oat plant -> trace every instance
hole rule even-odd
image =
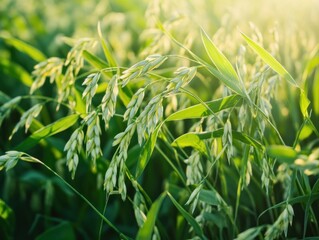
[[[95,234],[98,238],[149,239],[279,239],[291,237],[304,238],[319,234],[317,201],[319,197],[318,190],[318,136],[318,112],[317,103],[311,103],[318,98],[311,94],[309,85],[293,77],[279,61],[279,47],[276,38],[270,50],[263,44],[262,35],[255,27],[251,37],[236,30],[240,36],[237,55],[230,60],[222,51],[213,35],[198,26],[190,25],[195,36],[184,38],[184,32],[175,32],[179,18],[162,21],[159,12],[152,12],[158,16],[148,27],[156,34],[157,44],[153,41],[128,63],[118,56],[98,24],[97,38],[84,38],[68,41],[72,45],[64,58],[52,57],[35,65],[33,72],[33,81],[29,88],[29,94],[11,98],[1,91],[0,125],[12,120],[16,122],[9,136],[9,142],[15,139],[16,135],[23,139],[18,145],[7,145],[0,157],[0,168],[10,172],[20,162],[36,163],[43,167],[63,185],[84,202],[101,222]],[[90,186],[91,198],[87,197],[72,183],[85,180],[88,176],[94,179],[94,187]],[[290,127],[289,119],[283,122],[279,115],[284,113],[294,119],[299,119],[288,133],[284,127]],[[310,63],[304,73],[304,82],[314,74],[319,77]],[[284,94],[281,86],[286,88],[292,102],[286,103],[280,94]],[[53,155],[56,162],[47,161],[45,151]],[[45,96],[42,92],[49,86],[53,96]],[[74,225],[67,230],[81,235]],[[49,111],[53,117],[51,122],[45,117]],[[310,84],[318,90],[317,81]],[[149,5],[148,14],[156,6]],[[112,211],[116,211],[120,216],[112,216]],[[312,58],[318,57],[317,51]],[[28,134],[23,135],[21,128]]]

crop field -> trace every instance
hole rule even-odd
[[[319,239],[319,2],[315,0],[254,1],[250,0],[94,0],[90,1],[80,0],[2,0],[0,8],[0,239],[74,240],[107,239],[234,239],[241,240],[264,239]]]

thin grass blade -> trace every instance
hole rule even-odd
[[[159,211],[163,201],[165,199],[166,195],[165,193],[162,193],[158,199],[153,203],[147,215],[146,221],[144,223],[141,228],[140,228],[136,237],[136,239],[140,240],[148,240],[152,239],[152,235],[155,224],[158,214]]]
[[[313,98],[313,108],[314,112],[318,117],[319,115],[319,93],[318,95],[319,91],[319,71],[316,71],[316,73],[314,79],[312,92]]]
[[[109,65],[104,61],[91,53],[86,50],[84,50],[82,54],[83,54],[84,59],[89,62],[92,66],[99,70],[109,67]]]
[[[117,65],[116,61],[111,52],[110,48],[108,44],[103,37],[101,29],[100,21],[98,24],[98,33],[99,37],[103,50],[105,56],[107,60],[110,67],[116,67]]]
[[[265,63],[269,65],[269,67],[270,67],[282,77],[286,79],[290,83],[295,86],[298,87],[298,85],[294,79],[284,67],[268,52],[261,46],[255,42],[243,33],[241,33],[244,39],[247,43],[262,59]]]
[[[5,40],[6,44],[10,45],[20,51],[26,54],[31,57],[31,58],[37,62],[41,62],[46,60],[47,58],[41,51],[27,43],[15,38],[8,36],[0,35],[0,38],[2,38]]]
[[[193,132],[184,134],[179,137],[175,139],[171,145],[173,146],[186,147],[191,147],[195,148],[199,150],[202,150],[202,147],[206,147],[205,146],[203,140],[214,138],[219,138],[223,136],[224,129],[220,129],[210,132],[205,132],[199,133]],[[243,143],[248,144],[260,150],[264,150],[264,146],[259,142],[251,137],[243,133],[232,130],[232,135],[233,139],[240,141]],[[205,148],[203,149],[205,152],[206,148]]]
[[[210,110],[205,106],[202,104],[198,104],[184,109],[176,112],[170,115],[166,120],[167,121],[174,121],[188,119],[199,118],[211,115],[211,111],[215,113],[216,113],[225,109],[234,107],[242,101],[242,97],[239,95],[235,94],[227,97],[215,100],[208,102],[206,102],[206,104],[210,109]]]
[[[33,81],[32,77],[31,76],[24,68],[17,64],[13,62],[6,59],[0,59],[0,67],[3,72],[7,75],[12,77],[18,80],[24,84],[24,85],[29,87],[32,85]]]
[[[71,223],[67,222],[63,222],[55,226],[50,228],[38,236],[37,235],[36,240],[47,240],[64,239],[75,240],[76,238],[73,227],[72,227]]]
[[[187,221],[193,228],[196,235],[202,239],[206,239],[206,238],[203,233],[201,228],[191,214],[188,213],[175,199],[168,191],[167,194],[171,200],[172,202],[178,210]]]
[[[16,150],[21,151],[25,151],[31,148],[36,145],[39,141],[48,137],[56,134],[65,130],[74,125],[77,121],[79,117],[79,115],[78,114],[74,114],[60,119],[55,122],[44,127],[36,131],[19,145],[16,148]]]
[[[224,84],[235,92],[243,96],[246,96],[243,86],[239,80],[239,78],[235,70],[229,61],[210,39],[207,34],[203,29],[201,32],[202,41],[204,45],[206,51],[209,57],[215,66],[221,74],[220,79]]]
[[[136,170],[135,176],[136,178],[140,177],[148,163],[152,154],[157,140],[158,134],[161,128],[162,124],[159,124],[155,130],[146,142],[143,147],[141,151]]]

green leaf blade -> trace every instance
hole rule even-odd
[[[203,42],[205,49],[209,57],[220,73],[221,74],[219,77],[220,79],[224,84],[235,92],[243,96],[246,96],[244,89],[235,70],[229,61],[210,39],[207,34],[203,29],[201,32],[202,43]]]
[[[314,77],[313,87],[312,91],[313,99],[313,108],[314,112],[318,117],[319,115],[319,93],[318,95],[319,91],[319,71],[317,71]]]
[[[103,50],[105,56],[107,60],[110,67],[117,67],[117,65],[116,61],[111,52],[110,48],[108,44],[103,37],[101,29],[100,22],[98,24],[98,33],[99,37]]]
[[[172,202],[178,210],[191,226],[193,227],[194,231],[198,237],[199,236],[202,239],[206,239],[201,228],[191,214],[188,213],[175,199],[168,191],[167,194],[171,200]]]
[[[83,53],[82,53],[85,60],[89,62],[92,66],[99,70],[109,67],[109,65],[104,61],[91,53],[86,50],[83,50]]]
[[[262,47],[247,36],[243,33],[241,33],[244,39],[247,43],[262,59],[265,63],[269,65],[269,67],[270,67],[282,77],[286,79],[290,83],[295,86],[298,87],[298,85],[294,79],[284,67],[268,52]]]
[[[268,155],[274,158],[276,158],[281,162],[291,164],[294,162],[298,155],[296,151],[291,147],[280,145],[270,145],[272,146],[268,146],[266,149]]]
[[[224,129],[219,129],[214,131],[208,132],[197,133],[195,132],[190,132],[182,135],[175,139],[171,145],[173,146],[186,147],[192,147],[200,151],[203,150],[204,153],[206,149],[203,140],[214,138],[219,138],[223,136]],[[259,142],[251,137],[243,133],[232,130],[232,135],[233,139],[240,141],[243,143],[248,144],[258,149],[263,151],[264,150],[264,146]]]
[[[13,210],[0,198],[0,238],[3,239],[14,239],[14,233],[15,219]]]
[[[217,192],[216,190],[207,190],[203,189],[200,191],[199,198],[200,200],[210,205],[214,206],[218,206],[222,205],[223,201],[221,197]]]
[[[57,239],[62,240],[75,240],[76,238],[73,227],[72,226],[69,222],[63,222],[58,225],[50,228],[49,229],[38,236],[37,236],[36,240],[53,240]]]
[[[136,239],[147,240],[148,240],[152,239],[152,235],[155,224],[158,214],[159,211],[163,201],[166,196],[165,192],[164,194],[163,192],[158,199],[153,203],[147,215],[146,221],[144,223],[141,228],[140,228],[136,237]]]
[[[211,111],[215,113],[216,113],[225,109],[234,107],[242,101],[242,97],[239,95],[235,94],[230,96],[223,98],[211,101],[206,103],[210,110],[206,108],[207,107],[202,104],[198,104],[179,111],[172,114],[168,117],[167,117],[166,121],[174,121],[188,119],[199,118],[211,115]]]
[[[65,130],[74,125],[77,121],[79,117],[79,115],[77,114],[73,114],[58,120],[53,123],[43,127],[36,131],[19,145],[16,148],[16,150],[21,151],[25,151],[31,148],[36,145],[39,141],[45,138],[49,137]]]
[[[304,90],[301,90],[300,93],[300,109],[302,114],[304,118],[308,118],[309,114],[308,116],[308,112],[307,110],[310,104],[310,101],[307,96]]]
[[[6,44],[10,45],[20,51],[28,55],[29,56],[37,62],[41,62],[46,60],[47,58],[41,51],[27,43],[13,37],[4,35],[0,35],[0,38],[2,38],[5,40]]]
[[[10,76],[20,81],[25,85],[29,87],[32,85],[33,81],[33,80],[31,76],[24,68],[17,64],[7,59],[0,59],[0,66],[6,75]]]
[[[245,231],[240,233],[235,240],[252,240],[256,239],[259,234],[260,236],[261,231],[267,226],[265,225],[261,225],[261,226],[250,228],[246,230]]]
[[[140,177],[148,163],[155,147],[156,142],[157,140],[158,134],[160,130],[163,123],[163,121],[155,130],[146,142],[142,148],[138,161],[138,162],[135,175],[136,178]]]
[[[171,145],[171,146],[176,147],[182,147],[180,148],[187,147],[192,147],[203,153],[207,152],[206,151],[205,143],[203,141],[200,137],[198,133],[186,133],[175,139]]]

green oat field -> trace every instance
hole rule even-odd
[[[1,0],[0,8],[0,239],[72,240],[109,239],[225,239],[249,240],[256,239],[319,239],[319,2],[315,0],[284,0],[280,1],[242,0],[90,0]]]

